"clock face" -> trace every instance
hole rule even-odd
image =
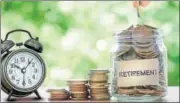
[[[24,51],[20,51],[11,56],[8,60],[5,66],[6,66],[5,72],[9,82],[14,86],[23,90],[25,90],[30,89],[35,87],[41,82],[44,77],[44,64],[40,58],[33,54],[34,53]]]

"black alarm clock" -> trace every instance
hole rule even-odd
[[[39,53],[42,53],[43,49],[43,47],[39,41],[38,42],[38,38],[33,38],[30,32],[26,30],[18,29],[8,32],[7,34],[4,41],[1,40],[1,63],[2,77],[1,82],[2,90],[9,95],[7,99],[9,101],[13,100],[15,99],[11,99],[11,96],[18,97],[24,97],[34,93],[38,96],[37,97],[36,99],[41,99],[41,97],[38,92],[37,90],[39,87],[43,82],[45,78],[45,73],[46,71],[45,64]],[[25,41],[23,44],[23,42],[19,43],[15,43],[14,41],[10,40],[8,40],[9,35],[15,32],[23,32],[29,35],[30,39]],[[13,49],[14,46],[18,46],[18,48],[17,49]]]

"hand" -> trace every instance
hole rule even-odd
[[[26,85],[25,80],[25,73],[23,73],[23,80],[22,85],[25,86]]]
[[[138,1],[133,1],[133,7],[135,7],[136,8],[138,4],[137,4],[139,1],[139,6],[144,7],[148,6],[150,3],[150,1],[147,1],[142,0]]]
[[[30,65],[33,60],[32,58],[30,62],[29,60],[28,63],[26,67],[24,69],[26,70],[29,65]]]
[[[22,70],[24,68],[20,68],[18,65],[14,64],[14,66],[18,69]]]

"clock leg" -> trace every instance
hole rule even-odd
[[[38,97],[34,99],[42,99],[41,96],[40,96],[38,91],[36,89],[34,92],[37,96]]]
[[[7,100],[8,101],[15,101],[15,99],[11,99],[12,93],[13,95],[13,90],[10,91],[12,92],[10,92],[8,97]]]

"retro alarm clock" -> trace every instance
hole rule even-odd
[[[24,97],[34,93],[38,96],[37,97],[36,99],[41,99],[41,97],[38,92],[37,90],[43,82],[45,78],[45,70],[46,72],[45,64],[43,60],[39,54],[42,53],[43,49],[43,47],[39,41],[38,38],[33,38],[30,32],[26,30],[21,29],[17,29],[9,32],[7,34],[4,41],[2,39],[1,42],[1,65],[2,75],[1,82],[2,90],[9,95],[7,99],[8,101],[15,100],[10,98],[12,97],[10,96],[19,97]],[[12,40],[8,40],[9,35],[15,32],[22,32],[29,35],[30,39],[29,39],[24,42],[16,43]],[[13,49],[16,45],[17,49]]]

